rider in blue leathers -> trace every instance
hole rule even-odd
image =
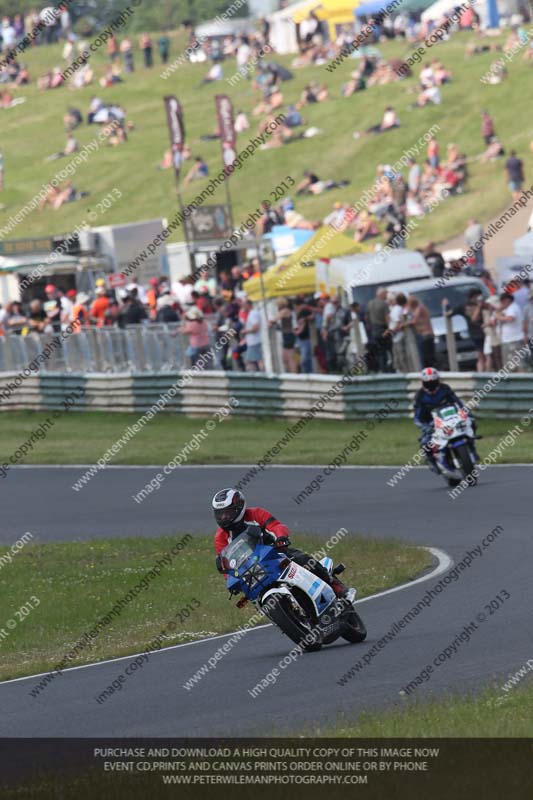
[[[461,408],[465,408],[464,404],[448,384],[442,383],[438,371],[433,368],[427,368],[422,371],[421,376],[422,385],[415,397],[414,410],[414,422],[420,430],[420,445],[424,450],[431,469],[440,475],[440,471],[430,445],[434,429],[432,411],[441,406],[457,404]]]

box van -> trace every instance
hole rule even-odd
[[[436,286],[435,278],[428,280],[395,283],[387,287],[392,295],[401,292],[406,295],[413,294],[428,308],[435,337],[435,350],[438,369],[448,370],[449,366],[446,339],[446,323],[442,311],[442,299],[447,298],[454,313],[452,317],[452,327],[455,335],[458,364],[459,368],[470,369],[475,369],[477,360],[477,353],[470,335],[466,317],[461,313],[472,289],[477,289],[482,293],[484,300],[490,295],[482,281],[474,277],[457,277],[447,279],[444,286]]]
[[[377,252],[332,258],[329,263],[322,261],[317,262],[316,273],[317,291],[343,293],[343,304],[348,305],[353,302],[359,302],[364,309],[375,294],[378,287],[400,282],[431,278],[432,273],[423,256],[417,251],[399,249],[392,252]]]

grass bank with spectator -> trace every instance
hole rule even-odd
[[[21,464],[95,464],[120,437],[126,428],[137,420],[137,415],[123,413],[107,414],[100,412],[74,413],[60,415],[45,438],[37,441]],[[230,419],[217,426],[196,450],[191,450],[184,464],[254,464],[279,440],[291,420],[258,419]],[[110,463],[117,465],[164,465],[171,461],[191,440],[204,423],[199,419],[162,413],[157,416],[124,446]],[[361,427],[361,422],[313,420],[271,460],[271,464],[328,464]],[[401,465],[409,461],[418,450],[417,430],[410,419],[386,420],[360,441],[360,448],[348,453],[346,463],[361,465]],[[0,463],[9,462],[9,458],[46,418],[46,413],[22,411],[0,414]],[[483,436],[478,449],[483,460],[519,420],[480,419],[478,432]],[[533,428],[528,428],[516,440],[514,446],[501,449],[500,463],[533,463]]]
[[[212,176],[220,170],[220,142],[201,140],[216,128],[214,94],[224,91],[248,116],[259,98],[247,79],[232,87],[226,80],[198,87],[209,65],[182,63],[167,81],[161,78],[162,66],[157,59],[153,69],[144,69],[135,37],[134,53],[136,72],[123,75],[123,83],[102,90],[97,83],[109,62],[104,47],[90,57],[95,76],[94,85],[73,91],[66,87],[40,92],[36,86],[37,78],[57,65],[63,68],[62,45],[35,47],[25,52],[22,59],[28,66],[31,82],[13,92],[26,103],[1,111],[5,177],[1,198],[0,227],[30,200],[67,161],[51,164],[44,159],[61,149],[65,136],[63,118],[67,106],[76,106],[86,115],[91,97],[97,93],[105,103],[121,102],[135,128],[121,147],[103,147],[77,169],[73,179],[76,188],[91,193],[86,199],[29,215],[7,239],[72,231],[82,219],[87,219],[113,186],[119,188],[123,196],[106,212],[104,225],[163,217],[172,218],[176,208],[173,170],[160,173],[156,168],[168,146],[162,95],[177,92],[184,108],[188,145],[206,160]],[[304,170],[315,168],[321,178],[350,181],[350,185],[319,195],[298,197],[297,208],[309,220],[319,220],[329,213],[334,201],[354,203],[374,184],[376,164],[393,164],[433,125],[438,124],[442,155],[451,141],[472,160],[486,149],[480,134],[480,111],[488,107],[507,153],[514,148],[524,161],[526,179],[533,173],[533,154],[528,150],[533,130],[526,97],[531,67],[518,56],[508,67],[508,78],[496,87],[481,82],[494,60],[494,53],[483,53],[465,61],[465,48],[474,36],[461,32],[435,50],[435,54],[453,74],[452,82],[443,88],[443,104],[412,110],[420,67],[406,80],[367,89],[350,98],[341,97],[341,88],[359,62],[349,57],[331,73],[323,65],[294,69],[294,79],[283,84],[284,106],[296,102],[310,81],[327,82],[330,100],[305,106],[306,128],[319,128],[320,135],[256,153],[232,179],[235,221],[242,221],[288,175],[300,181]],[[431,241],[443,241],[463,230],[467,218],[491,219],[511,202],[501,158],[485,164],[471,160],[467,192],[442,204],[436,212],[421,220],[409,240],[412,248]],[[353,138],[353,132],[375,124],[389,104],[394,106],[402,126],[382,136]],[[378,45],[385,59],[403,59],[412,51],[404,42],[395,41]],[[185,34],[172,32],[170,63],[188,48]],[[74,132],[81,148],[95,137],[97,126],[84,123]],[[182,189],[185,206],[208,181],[195,181]],[[239,150],[257,135],[257,118],[251,118],[251,128],[239,137]],[[236,64],[234,58],[223,63],[224,79],[235,74]],[[273,55],[271,60],[290,68],[293,57]],[[224,203],[224,188],[219,187],[212,201]],[[491,44],[503,44],[506,34],[490,38]],[[183,230],[178,230],[170,240],[183,241]]]
[[[30,594],[39,599],[39,605],[2,640],[0,680],[52,670],[115,605],[146,576],[158,561],[162,564],[159,575],[148,581],[147,586],[99,631],[67,665],[72,666],[145,651],[151,642],[162,636],[161,647],[168,646],[236,630],[256,612],[251,604],[241,611],[228,601],[224,580],[215,569],[212,537],[185,537],[181,534],[157,538],[100,539],[92,541],[54,544],[28,544],[11,565],[0,573],[0,605],[6,618],[26,603]],[[335,560],[357,565],[357,585],[360,596],[366,596],[413,579],[432,564],[428,551],[396,541],[347,536],[330,551]],[[311,554],[324,545],[324,539],[294,533],[299,546]],[[167,562],[167,556],[175,544],[184,541],[184,547]],[[0,548],[1,557],[8,548]],[[190,613],[179,614],[188,607]]]

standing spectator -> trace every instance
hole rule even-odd
[[[125,328],[130,325],[141,324],[146,318],[146,312],[143,306],[136,298],[136,292],[128,292],[124,299],[124,303],[117,316],[117,323],[120,328]]]
[[[31,332],[43,333],[48,326],[48,318],[46,313],[43,308],[41,300],[37,299],[30,302],[28,324]]]
[[[414,197],[418,197],[420,189],[421,173],[421,168],[413,158],[409,158],[408,163],[409,168],[408,177],[408,188]]]
[[[427,156],[429,163],[432,167],[436,169],[439,165],[440,155],[440,147],[436,138],[432,136],[428,143],[427,148]]]
[[[2,41],[2,51],[7,54],[16,44],[16,32],[8,16],[2,18],[2,24],[0,34]]]
[[[476,367],[478,372],[485,372],[485,356],[484,347],[485,331],[483,321],[483,309],[484,305],[482,292],[478,289],[472,289],[469,293],[467,301],[465,305],[465,313],[467,321],[469,333],[475,347],[477,355],[477,363]]]
[[[473,249],[473,263],[471,269],[471,274],[480,276],[484,270],[484,258],[482,238],[484,233],[483,226],[473,217],[469,222],[464,234],[467,247]]]
[[[445,270],[445,261],[441,252],[436,249],[435,243],[429,242],[423,254],[426,261],[431,270],[434,277],[443,277]]]
[[[389,327],[392,337],[393,366],[396,372],[407,373],[409,368],[405,334],[404,330],[407,314],[407,297],[402,293],[398,293],[395,298],[391,307],[389,317]]]
[[[244,303],[244,309],[247,314],[245,326],[242,332],[245,338],[246,346],[245,359],[247,371],[264,371],[261,337],[261,321],[260,312],[255,308],[251,300],[246,299]]]
[[[103,327],[105,323],[105,317],[110,305],[109,297],[108,297],[104,286],[97,286],[95,292],[96,297],[90,308],[90,318],[93,320],[97,327]]]
[[[415,330],[420,357],[423,368],[436,366],[435,365],[434,333],[429,312],[426,306],[414,295],[409,295],[407,306],[411,316],[411,321]]]
[[[390,340],[386,335],[389,328],[389,306],[387,302],[387,289],[384,287],[379,287],[374,298],[369,302],[367,310],[367,317],[370,330],[370,353],[374,356],[375,362],[375,366],[378,372],[386,372],[388,363],[388,353],[390,345]]]
[[[60,7],[61,14],[60,19],[61,33],[61,37],[66,40],[71,36],[72,32],[72,28],[71,17],[67,5],[63,3]]]
[[[530,366],[533,365],[533,291],[531,289],[528,303],[525,307],[523,313],[523,327],[524,341],[529,347],[530,353],[529,358]]]
[[[520,278],[516,278],[511,281],[511,285],[509,287],[505,287],[505,292],[513,294],[513,299],[518,305],[522,313],[529,302],[530,295],[529,286],[529,280],[524,280]]]
[[[23,15],[19,13],[14,15],[13,21],[13,25],[15,32],[16,40],[19,44],[24,37],[25,31],[25,24],[24,20]]]
[[[305,374],[309,374],[313,372],[311,331],[310,324],[313,318],[313,313],[299,296],[295,301],[296,322],[295,335],[296,333],[297,346],[300,352],[300,371]]]
[[[159,323],[175,323],[179,322],[179,315],[175,307],[176,304],[174,299],[171,294],[169,289],[165,289],[157,299],[156,303],[157,309],[155,320]]]
[[[145,68],[150,68],[153,66],[153,62],[152,41],[149,35],[146,32],[141,35],[139,42],[139,46],[143,53],[144,59],[144,64]]]
[[[496,314],[496,318],[500,322],[502,358],[503,366],[509,368],[512,372],[519,367],[512,364],[508,364],[509,360],[516,352],[520,348],[523,341],[523,323],[522,314],[518,305],[513,299],[512,295],[503,292],[500,296],[500,307]]]
[[[496,318],[496,311],[500,301],[496,293],[492,293],[487,299],[483,307],[483,327],[485,336],[484,341],[484,352],[486,367],[487,371],[496,371],[500,370],[502,365],[501,356],[501,340],[498,320]]]
[[[8,333],[20,335],[22,331],[27,325],[28,320],[23,311],[22,304],[18,301],[16,301],[7,306],[7,315],[4,324],[5,332]]]
[[[491,116],[487,110],[482,110],[482,117],[481,132],[486,145],[488,146],[495,135],[495,129],[493,120]]]
[[[111,35],[107,42],[107,53],[111,62],[112,63],[120,57],[119,48],[117,40],[114,34]]]
[[[120,52],[123,57],[124,61],[124,68],[126,73],[134,73],[133,46],[131,41],[127,36],[120,42]]]
[[[511,150],[510,155],[505,164],[505,167],[509,181],[508,186],[514,201],[518,200],[520,196],[524,179],[523,164],[522,160],[517,157],[515,150]]]
[[[295,351],[296,337],[293,327],[293,316],[292,311],[286,298],[280,298],[277,303],[278,313],[272,324],[279,323],[282,336],[282,358],[283,366],[288,373],[297,373],[296,355]]]
[[[158,39],[158,45],[159,55],[162,63],[165,64],[168,62],[169,55],[170,41],[168,36],[164,32]]]

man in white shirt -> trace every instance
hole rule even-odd
[[[517,303],[523,313],[525,308],[529,304],[530,293],[528,285],[521,279],[516,278],[512,281],[517,287],[513,294],[513,299],[515,303]]]
[[[187,277],[183,278],[172,284],[172,292],[183,310],[185,310],[188,305],[192,305],[192,293],[193,289],[192,278]]]
[[[500,295],[500,309],[496,314],[496,318],[500,323],[500,331],[502,358],[503,366],[508,365],[509,370],[513,371],[521,368],[521,364],[507,364],[510,360],[523,345],[523,316],[519,306],[513,299],[512,295],[504,293]]]
[[[264,371],[261,334],[261,316],[259,311],[253,307],[253,302],[248,299],[244,301],[244,307],[248,314],[246,320],[245,327],[242,332],[245,338],[247,348],[244,355],[247,371]]]
[[[394,369],[398,372],[405,373],[409,371],[408,357],[404,330],[404,326],[407,316],[407,297],[402,293],[398,293],[395,298],[391,306],[389,317],[389,330],[392,334],[393,360]]]

